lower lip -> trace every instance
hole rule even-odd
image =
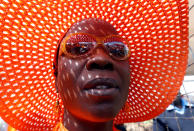
[[[87,95],[100,96],[112,96],[118,93],[119,91],[119,89],[117,88],[110,88],[106,89],[93,89],[85,90],[85,93],[89,94]]]

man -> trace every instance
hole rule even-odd
[[[179,93],[174,101],[166,110],[166,111],[159,116],[154,119],[154,123],[153,130],[156,131],[167,131],[165,130],[172,131],[190,131],[194,129],[194,105],[187,102],[180,93]]]

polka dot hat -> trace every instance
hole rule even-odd
[[[130,67],[131,73],[129,92],[128,98],[126,103],[114,120],[114,123],[134,122],[148,120],[160,114],[174,99],[182,83],[187,63],[188,45],[188,4],[187,0],[97,0],[81,0],[77,1],[65,0],[49,0],[45,1],[41,0],[2,0],[0,4],[0,97],[0,116],[8,123],[15,128],[21,130],[50,130],[57,124],[58,116],[55,111],[55,104],[57,99],[57,95],[55,89],[55,80],[53,68],[53,62],[58,40],[69,28],[72,24],[83,19],[90,18],[95,18],[104,20],[112,24],[123,38],[127,39],[131,47]]]

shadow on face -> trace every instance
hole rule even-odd
[[[68,111],[72,115],[80,119],[96,122],[102,122],[112,120],[118,113],[122,107],[124,105],[128,95],[129,79],[129,66],[128,59],[124,60],[117,60],[113,59],[105,49],[101,47],[96,47],[90,55],[82,57],[74,58],[64,54],[62,49],[63,45],[62,43],[59,50],[58,63],[58,73],[56,77],[56,87],[63,101],[65,107]],[[85,33],[93,36],[99,38],[103,38],[107,36],[114,35],[118,35],[117,32],[112,25],[104,21],[96,19],[85,19],[73,25],[66,34],[61,43],[69,36],[75,33]],[[86,37],[78,38],[75,40],[80,41]]]

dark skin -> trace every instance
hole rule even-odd
[[[89,56],[77,59],[66,56],[63,53],[60,46],[58,60],[58,66],[56,80],[56,88],[62,98],[65,109],[64,118],[64,125],[68,130],[73,131],[96,131],[112,131],[113,121],[114,117],[118,114],[120,110],[124,105],[126,101],[128,95],[129,79],[129,64],[128,59],[124,60],[116,60],[111,57],[102,47],[98,46]],[[108,23],[101,20],[93,19],[87,19],[79,22],[73,25],[66,34],[64,38],[73,33],[86,33],[91,34],[97,37],[105,37],[109,35],[118,35],[117,31],[116,31],[112,25]],[[109,83],[113,83],[113,87],[118,87],[110,94],[104,94],[104,90],[98,90],[102,93],[92,93],[85,89],[89,85],[90,88],[95,88],[95,83],[101,83],[100,88],[106,81]]]

